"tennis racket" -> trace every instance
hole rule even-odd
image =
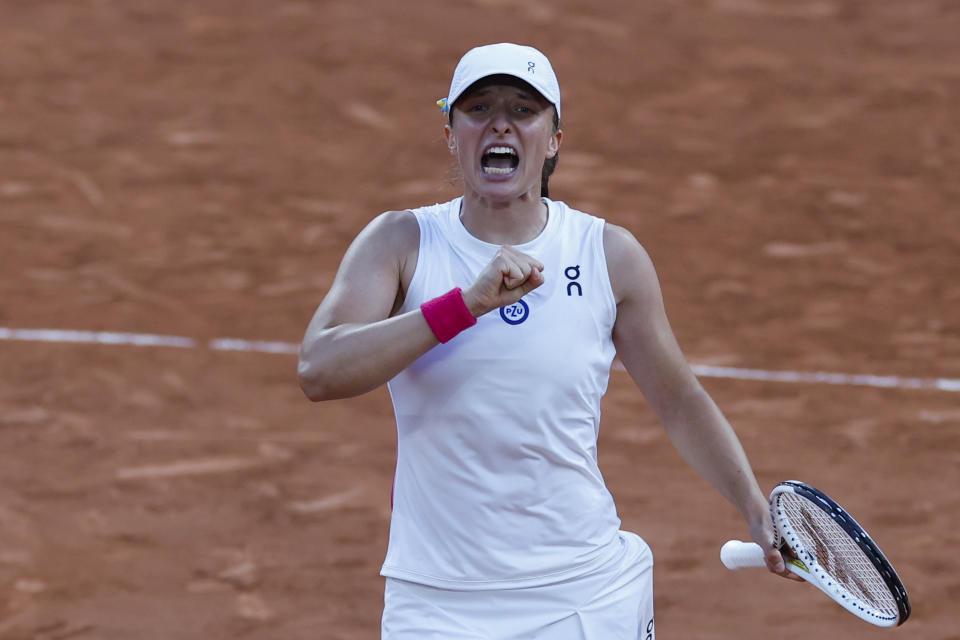
[[[892,566],[863,528],[839,505],[822,492],[802,482],[786,481],[777,485],[770,495],[770,508],[779,547],[789,570],[815,586],[843,607],[863,620],[881,627],[891,627],[903,624],[910,615],[911,609],[905,588]],[[763,549],[757,544],[731,540],[723,545],[720,553],[721,561],[729,569],[765,566]]]

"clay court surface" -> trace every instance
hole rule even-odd
[[[675,331],[691,363],[770,371],[827,372],[951,380],[960,378],[960,8],[956,1],[618,0],[609,2],[472,0],[390,2],[10,0],[0,3],[0,328],[126,332],[191,338],[192,347],[146,347],[0,339],[0,639],[377,639],[395,440],[386,391],[350,400],[311,405],[296,387],[294,354],[216,349],[219,337],[297,344],[349,241],[377,212],[442,201],[458,194],[435,106],[461,53],[474,44],[507,40],[533,43],[551,55],[564,91],[565,140],[552,195],[631,229],[654,257]],[[626,374],[615,370],[605,402],[599,458],[625,524],[648,540],[655,554],[659,639],[959,638],[960,395],[957,391],[702,378],[743,439],[765,491],[782,479],[800,478],[832,494],[864,524],[899,570],[914,604],[913,618],[898,631],[879,630],[851,617],[812,588],[755,572],[727,572],[717,558],[723,540],[748,535],[735,512],[679,459]]]

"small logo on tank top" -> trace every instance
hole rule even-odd
[[[577,281],[581,274],[579,265],[566,267],[564,274],[569,281],[566,288],[568,297],[573,296],[575,291],[577,296],[583,297],[583,291],[580,283]]]
[[[510,305],[500,308],[500,314],[502,319],[507,323],[511,325],[517,325],[523,323],[529,316],[529,306],[522,300]]]

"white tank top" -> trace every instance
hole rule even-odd
[[[545,200],[549,210],[547,225],[537,238],[516,248],[543,262],[545,283],[516,304],[481,316],[475,326],[429,351],[388,383],[398,428],[398,453],[388,551],[380,574],[433,586],[458,589],[504,588],[544,584],[586,573],[615,556],[620,519],[597,464],[597,443],[601,406],[615,352],[611,334],[617,312],[603,250],[603,220],[569,208],[565,203]],[[467,288],[500,248],[471,236],[459,220],[461,198],[413,211],[421,227],[418,260],[401,313],[456,287]]]

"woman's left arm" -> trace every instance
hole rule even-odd
[[[750,528],[751,538],[765,549],[768,568],[778,574],[791,577],[774,545],[774,534],[767,501],[760,489],[746,455],[734,431],[715,403],[700,384],[687,363],[667,319],[659,283],[651,258],[628,230],[607,223],[604,233],[604,246],[611,283],[617,303],[617,315],[613,334],[618,356],[664,427],[672,443],[686,462],[705,478],[738,509]]]

